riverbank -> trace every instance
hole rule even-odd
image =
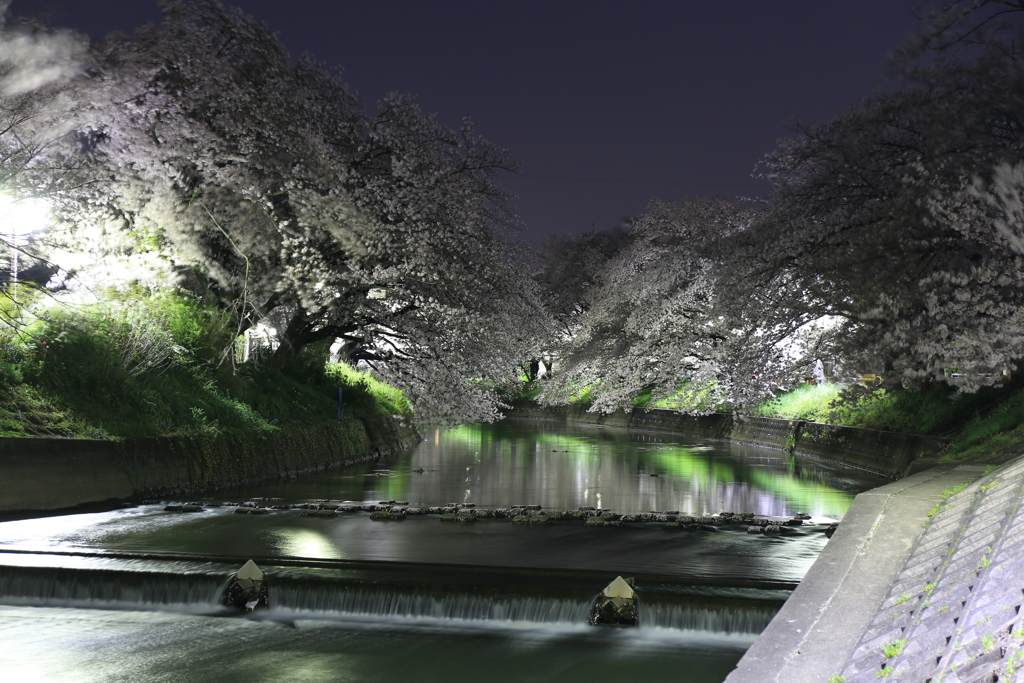
[[[998,470],[984,477],[986,467],[975,465],[942,465],[857,496],[836,532],[789,599],[726,679],[730,683],[831,683],[873,680],[889,664],[884,651],[886,645],[904,639],[908,654],[915,653],[915,664],[935,663],[949,645],[928,637],[910,647],[906,630],[938,584],[934,575],[949,565],[963,565],[962,556],[978,553],[977,545],[954,546],[957,525],[948,524],[948,510],[969,511],[973,506],[963,504],[963,496],[972,496],[986,480],[1002,475]],[[954,600],[936,601],[931,615],[945,615],[946,635],[954,635],[963,605]],[[977,577],[971,577],[960,587],[953,575],[940,582],[942,592],[969,593],[976,588]],[[849,671],[855,658],[873,660],[857,669],[867,674],[859,677]],[[943,492],[970,489],[949,498],[939,512]],[[973,597],[978,598],[986,590],[979,583]],[[904,680],[926,681],[928,676],[910,676]],[[1006,470],[1021,469],[1020,465],[1007,465]],[[985,598],[975,601],[985,606]]]
[[[171,494],[191,494],[213,489],[275,479],[375,459],[403,449],[420,439],[414,427],[400,416],[383,415],[359,418],[350,415],[331,422],[294,422],[270,431],[170,437],[132,438],[120,440],[0,437],[0,512],[50,511]]]
[[[888,677],[911,681],[1024,681],[1024,506],[1024,456],[995,469],[978,466],[943,466],[858,496],[839,529],[787,603],[727,679],[730,683],[801,682],[862,683]]]
[[[575,405],[548,407],[529,401],[521,401],[514,404],[510,415],[560,421],[568,421],[691,435],[712,439],[734,441],[788,452],[792,454],[830,460],[881,474],[894,479],[926,469],[936,464],[940,453],[947,441],[941,438],[853,427],[846,427],[805,421],[718,413],[701,416],[686,415],[671,410],[651,409],[620,410],[609,414],[587,412],[586,406]]]

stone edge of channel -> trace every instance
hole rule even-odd
[[[975,481],[985,473],[984,465],[941,465],[858,495],[834,535],[785,605],[748,650],[735,669],[726,679],[730,683],[826,683],[830,676],[843,670],[922,534],[930,511],[946,489]]]

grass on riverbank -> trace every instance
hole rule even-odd
[[[985,388],[973,394],[962,394],[945,385],[935,385],[920,391],[888,391],[878,388],[833,384],[801,385],[758,406],[754,413],[760,416],[809,421],[906,433],[949,437],[951,441],[942,456],[943,462],[992,462],[1024,452],[1024,381],[1017,379],[1004,386]],[[707,397],[688,394],[685,385],[675,395],[651,405],[652,394],[650,390],[640,392],[633,401],[634,408],[686,409],[699,404],[705,409]],[[589,399],[596,387],[588,387],[574,396],[572,402]],[[539,383],[534,383],[528,388],[536,395]]]
[[[969,422],[965,426],[953,439],[940,460],[944,462],[996,462],[1024,452],[1024,391],[1019,391],[986,415],[979,415]]]
[[[941,462],[995,462],[1024,452],[1024,393],[1019,380],[1002,387],[985,388],[974,394],[960,394],[948,387],[939,386],[923,391],[887,392],[881,389],[861,389],[843,396],[840,384],[804,385],[759,406],[757,413],[763,416],[806,420],[916,434],[951,435],[951,440],[941,457]]]
[[[798,386],[793,390],[761,404],[755,412],[760,416],[805,420],[916,434],[938,434],[965,429],[982,437],[1024,423],[1024,402],[1020,398],[1021,387],[1018,382],[1002,387],[985,388],[973,394],[960,394],[950,387],[941,385],[918,391],[887,391],[883,389],[831,384]],[[998,412],[1003,417],[993,419]]]
[[[221,351],[232,346],[233,330],[221,314],[185,297],[163,293],[151,297],[135,293],[131,299],[51,312],[22,326],[20,334],[0,333],[0,436],[53,436],[87,438],[117,438],[151,436],[196,435],[273,430],[283,423],[337,420],[339,386],[342,390],[344,413],[357,417],[385,414],[412,415],[402,393],[342,363],[326,364],[327,348],[308,348],[291,366],[280,369],[252,362],[233,366]]]

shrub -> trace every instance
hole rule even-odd
[[[827,422],[832,411],[832,405],[839,398],[843,385],[828,383],[815,385],[800,385],[791,391],[780,395],[761,404],[755,411],[756,415],[794,420],[807,420],[821,422]]]
[[[379,381],[369,372],[360,371],[345,363],[338,362],[326,364],[324,374],[330,384],[342,387],[344,408],[353,412],[358,416],[367,416],[375,414],[393,414],[411,418],[412,414],[411,406],[401,390]]]

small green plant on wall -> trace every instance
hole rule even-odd
[[[907,643],[907,639],[899,639],[884,646],[883,651],[884,654],[887,659],[898,656],[903,650]]]

